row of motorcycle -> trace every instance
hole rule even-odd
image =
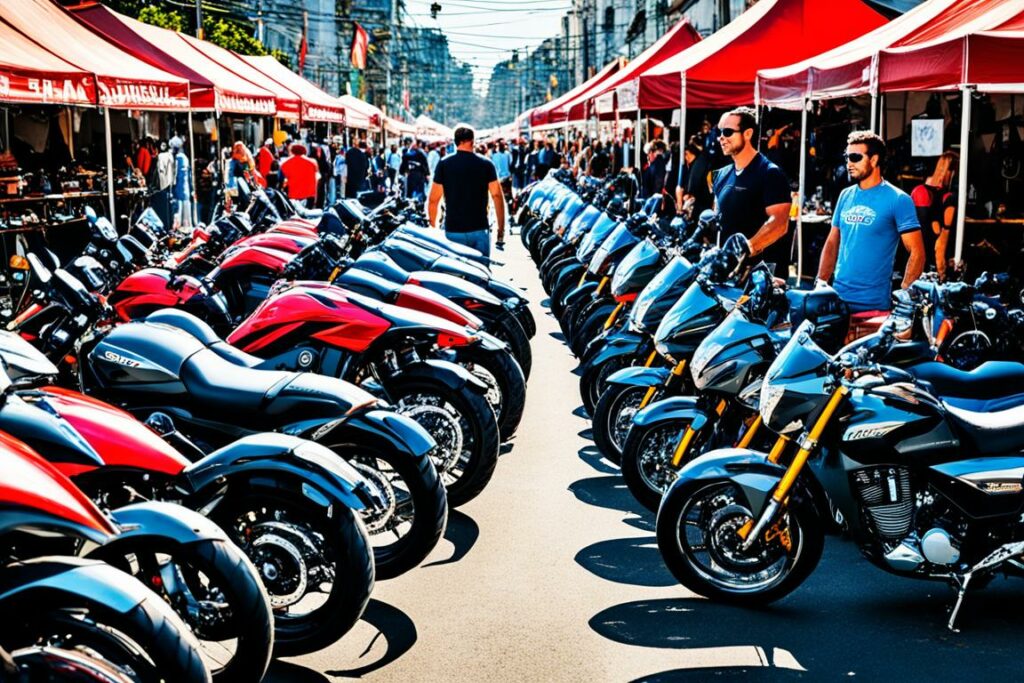
[[[657,544],[666,566],[683,586],[704,597],[744,606],[759,606],[786,596],[809,576],[821,557],[826,533],[843,534],[874,565],[903,577],[948,581],[956,596],[947,625],[953,629],[968,586],[982,587],[999,574],[1024,576],[1024,315],[1021,292],[1009,276],[983,274],[975,283],[943,282],[927,274],[905,290],[895,290],[889,316],[852,315],[831,286],[799,291],[773,276],[771,266],[751,257],[748,240],[727,230],[710,210],[692,222],[658,217],[655,202],[638,206],[624,181],[574,183],[570,177],[553,173],[522,196],[515,218],[540,274],[567,343],[578,358],[581,399],[592,422],[593,440],[605,458],[619,465],[623,479],[638,502],[657,514]]]
[[[421,212],[393,196],[371,209],[349,199],[322,213],[305,213],[274,191],[244,192],[234,211],[184,237],[166,228],[151,210],[140,214],[122,235],[105,219],[87,211],[88,236],[73,258],[60,259],[43,244],[25,244],[11,262],[31,285],[0,336],[0,533],[6,555],[0,573],[0,666],[19,680],[158,681],[259,681],[273,656],[294,656],[322,649],[344,636],[362,616],[376,580],[395,578],[419,566],[444,534],[449,509],[478,497],[494,474],[501,444],[514,436],[522,414],[535,323],[520,290],[492,273],[493,261],[427,228]]]

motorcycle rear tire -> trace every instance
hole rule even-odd
[[[373,550],[376,580],[387,580],[401,575],[420,565],[437,544],[446,527],[448,515],[448,504],[446,492],[435,467],[429,457],[413,458],[406,454],[379,449],[365,454],[368,457],[384,461],[406,488],[414,513],[413,520],[408,531],[393,543],[383,547],[372,545],[374,534],[369,533]],[[358,461],[365,451],[354,444],[333,444],[328,446],[347,461]],[[389,530],[382,530],[382,534],[391,534]]]
[[[481,493],[493,475],[497,462],[500,445],[497,419],[486,397],[470,389],[452,390],[445,385],[401,380],[389,389],[389,394],[396,403],[403,397],[418,393],[429,393],[437,395],[444,401],[455,407],[465,425],[464,437],[469,436],[472,440],[472,447],[461,474],[454,479],[445,479],[446,472],[438,472],[447,491],[448,507],[457,507],[473,499]]]
[[[532,351],[528,337],[518,320],[510,316],[505,316],[489,325],[492,334],[508,344],[514,357],[521,369],[525,379],[529,379],[532,368]]]
[[[497,420],[501,440],[506,441],[514,435],[521,421],[525,406],[526,392],[526,381],[523,371],[510,352],[504,351],[486,351],[477,346],[470,346],[457,349],[456,358],[461,365],[472,364],[479,366],[496,380],[500,398],[498,405],[491,404]]]
[[[329,506],[329,518],[324,508],[305,497],[287,492],[254,488],[230,496],[215,508],[210,515],[246,553],[251,555],[254,549],[238,533],[232,511],[257,507],[295,510],[309,520],[318,520],[311,529],[329,543],[333,551],[331,558],[326,558],[332,565],[334,576],[330,592],[322,605],[305,615],[284,620],[275,613],[274,632],[275,638],[274,657],[303,655],[320,650],[339,640],[358,622],[364,612],[374,585],[375,577],[373,555],[367,532],[354,511],[346,506],[336,504]]]
[[[73,643],[86,646],[98,653],[101,658],[118,668],[130,668],[141,683],[203,683],[211,680],[194,638],[183,623],[170,621],[153,603],[160,599],[155,594],[126,613],[118,613],[98,603],[49,605],[37,604],[25,615],[12,635],[16,642],[28,644],[37,639],[59,634]],[[8,650],[14,649],[11,638],[5,637],[3,645]]]

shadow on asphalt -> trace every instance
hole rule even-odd
[[[977,666],[965,679],[1006,680],[1020,678],[1020,634],[1024,626],[1024,581],[996,579],[990,587],[968,594],[959,622],[962,633],[950,633],[945,626],[953,595],[944,584],[909,580],[887,574],[864,561],[853,545],[830,537],[821,563],[805,584],[783,600],[762,609],[743,609],[696,598],[683,598],[628,602],[607,608],[590,619],[589,625],[597,634],[616,642],[648,648],[678,649],[759,646],[772,667],[775,648],[788,651],[814,680],[856,677],[861,680],[948,680],[953,672],[965,672]],[[719,669],[671,670],[636,679],[643,681],[706,680],[719,673],[740,675],[745,672],[766,676],[765,670],[750,666]],[[790,673],[773,667],[773,673]]]
[[[586,418],[590,418],[584,406],[580,405],[572,411],[572,415],[577,417]]]
[[[378,632],[368,644],[360,658],[365,657],[373,648],[380,637],[385,638],[387,646],[383,656],[376,660],[363,666],[346,670],[333,670],[325,672],[330,676],[359,677],[383,668],[395,661],[411,649],[419,637],[415,624],[405,612],[389,604],[376,600],[371,600],[361,620],[376,628]]]
[[[574,559],[581,566],[600,578],[617,583],[629,585],[651,587],[666,587],[676,585],[676,581],[663,564],[654,535],[640,538],[627,538],[602,541],[586,547],[579,551]]]
[[[330,680],[323,674],[302,666],[288,662],[278,660],[272,661],[262,683],[324,683]]]
[[[648,510],[633,497],[616,469],[613,474],[578,480],[568,487],[575,497],[582,502],[598,507],[629,513],[631,516],[623,519],[624,523],[637,529],[654,532],[655,515]]]
[[[555,331],[553,332],[549,332],[549,336],[555,340],[561,342],[565,342],[565,337],[563,333],[559,331]]]
[[[593,441],[593,431],[591,427],[588,427],[578,432],[578,437],[588,440]]]
[[[454,547],[451,557],[442,560],[438,560],[422,566],[427,567],[433,567],[455,563],[464,558],[476,544],[480,534],[479,526],[471,517],[456,509],[450,509],[447,526],[444,536]]]
[[[578,451],[579,458],[595,470],[604,474],[618,474],[619,470],[617,467],[605,460],[601,454],[595,446],[585,446]]]

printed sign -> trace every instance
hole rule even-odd
[[[933,157],[941,155],[943,151],[943,139],[944,119],[913,119],[911,130],[912,139],[911,146],[912,157]]]

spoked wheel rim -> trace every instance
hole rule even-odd
[[[141,682],[149,680],[156,672],[156,666],[147,653],[133,640],[125,634],[104,624],[96,622],[90,615],[69,613],[56,615],[60,632],[55,630],[47,634],[32,638],[35,642],[31,646],[44,648],[53,647],[75,653],[86,658],[99,661],[127,681]],[[29,623],[28,628],[32,629],[33,625]],[[136,669],[141,665],[144,669]]]
[[[493,373],[491,373],[483,364],[470,362],[465,365],[466,369],[485,384],[487,388],[485,393],[485,397],[496,415],[500,416],[503,402],[503,394],[500,383]]]
[[[791,549],[787,551],[781,543],[758,540],[750,550],[743,550],[738,530],[753,518],[752,512],[743,504],[737,487],[729,482],[717,482],[695,492],[682,508],[676,521],[676,540],[682,557],[703,580],[723,591],[736,594],[762,593],[775,587],[785,579],[798,560],[803,547],[803,538],[794,516],[784,512],[777,526],[788,531]]]
[[[142,555],[135,555],[128,558],[134,574],[165,598],[190,629],[200,644],[199,652],[207,668],[213,673],[226,669],[238,654],[237,624],[225,593],[225,587],[216,585],[209,575],[195,567],[175,562],[172,556],[161,553]]]
[[[672,459],[682,433],[678,426],[665,425],[652,430],[645,435],[640,446],[637,467],[641,479],[648,488],[661,494],[665,493],[675,481],[678,475],[678,471],[672,464]]]
[[[395,405],[396,411],[418,422],[431,436],[438,445],[431,452],[431,458],[443,484],[447,487],[457,481],[464,475],[473,455],[473,441],[472,430],[468,420],[454,405],[437,394],[423,393],[411,393],[401,398]]]
[[[621,392],[609,411],[608,420],[606,427],[608,435],[612,443],[621,454],[628,434],[634,419],[647,392],[647,388],[633,387]]]
[[[379,491],[385,504],[361,510],[360,515],[370,537],[372,547],[376,550],[386,548],[404,538],[412,528],[415,512],[413,497],[407,484],[389,463],[381,459],[370,456],[361,455],[353,458],[348,462],[358,471]]]

